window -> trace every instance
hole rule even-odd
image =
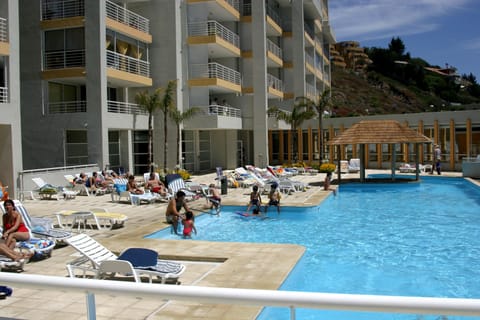
[[[148,147],[148,131],[144,130],[140,131],[133,131],[133,158],[134,174],[142,174],[149,171]]]
[[[85,66],[85,51],[84,28],[70,28],[72,29],[52,30],[46,31],[44,37],[44,69],[52,69],[76,67],[80,67]]]
[[[109,154],[109,160],[110,168],[116,168],[120,167],[120,132],[118,131],[110,131],[108,132]]]
[[[68,166],[88,164],[88,139],[86,130],[67,130],[66,133],[65,149],[66,165]]]

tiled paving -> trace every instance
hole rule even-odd
[[[112,251],[119,252],[128,247],[149,247],[159,252],[160,257],[180,260],[188,266],[181,278],[182,285],[241,288],[277,289],[303,254],[304,247],[292,244],[250,244],[179,240],[162,240],[143,239],[145,235],[166,227],[164,215],[166,203],[143,204],[139,206],[133,206],[128,203],[113,203],[108,194],[96,197],[78,197],[72,200],[25,200],[24,205],[32,216],[47,217],[54,218],[54,213],[61,210],[80,210],[102,207],[114,212],[126,214],[129,218],[124,227],[107,231],[87,230],[89,234]],[[257,307],[205,304],[181,301],[164,301],[160,299],[119,297],[108,295],[96,295],[97,319],[254,319],[261,309]],[[61,292],[54,290],[37,290],[25,288],[14,288],[13,296],[0,301],[0,319],[86,319],[85,295],[81,294]],[[67,246],[53,250],[52,258],[26,264],[24,273],[67,277],[65,264],[76,257],[75,250]],[[295,176],[295,179],[314,185],[304,192],[297,192],[282,198],[282,206],[310,206],[318,204],[332,192],[322,190],[321,185],[325,174]],[[222,196],[222,204],[227,205],[247,205],[250,189],[229,189],[228,194]],[[193,176],[193,181],[208,184],[214,182],[215,174]],[[189,204],[196,212],[204,211],[205,199],[201,198]],[[357,178],[358,174],[348,174],[343,178]],[[459,176],[458,172],[446,175]]]

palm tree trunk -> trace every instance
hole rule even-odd
[[[177,147],[176,158],[181,169],[183,166],[183,164],[180,158],[180,136],[181,134],[180,129],[180,125],[177,125]]]
[[[149,162],[150,172],[154,172],[153,159],[153,127],[152,123],[153,119],[152,113],[149,113],[148,122],[148,156]]]
[[[168,133],[167,120],[167,110],[164,110],[164,164],[163,169],[166,174],[167,168],[167,162],[168,146],[167,131]]]

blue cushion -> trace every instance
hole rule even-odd
[[[126,186],[127,188],[126,184],[114,184],[115,189],[117,193],[123,192],[126,191]]]

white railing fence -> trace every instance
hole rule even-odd
[[[209,115],[221,115],[231,117],[241,118],[241,110],[237,108],[233,108],[233,107],[214,104],[212,104],[207,107],[201,107],[204,112],[205,113]]]
[[[116,21],[146,33],[149,33],[149,21],[148,19],[137,14],[113,2],[106,0],[106,16]]]
[[[240,47],[240,40],[239,36],[229,29],[216,21],[210,20],[209,21],[203,22],[189,23],[188,28],[189,36],[200,36],[215,35],[221,38],[230,43],[236,47]]]
[[[267,74],[267,86],[280,91],[284,91],[283,82],[283,81],[270,74]]]
[[[79,50],[66,50],[45,52],[44,57],[44,70],[53,69],[69,68],[78,67],[85,67],[85,50],[81,49]]]
[[[8,26],[7,19],[5,18],[0,18],[0,42],[8,42]]]
[[[78,100],[80,101],[68,101],[54,102],[48,103],[48,110],[49,114],[70,113],[77,113],[86,112],[86,101]]]
[[[147,111],[143,109],[137,104],[125,102],[108,100],[107,103],[108,108],[108,112],[112,113],[133,114],[144,115],[148,115]]]
[[[240,85],[242,81],[240,72],[222,65],[215,62],[205,64],[199,64],[191,65],[191,78],[217,78],[222,79],[229,82]]]
[[[42,20],[46,20],[61,19],[73,17],[84,16],[85,12],[84,0],[60,0],[56,1],[48,0],[42,0]]]
[[[290,319],[295,319],[295,309],[300,308],[331,310],[423,314],[474,316],[480,316],[480,299],[461,299],[393,296],[343,294],[266,290],[225,288],[186,286],[154,285],[147,283],[142,283],[102,280],[58,277],[51,276],[6,273],[0,273],[0,283],[14,287],[21,287],[48,290],[86,293],[87,315],[88,320],[96,319],[95,294],[100,294],[129,296],[133,299],[137,297],[147,297],[161,299],[189,301],[217,304],[246,305],[255,306],[275,306],[289,308],[291,313]]]
[[[108,50],[106,52],[107,66],[114,69],[143,76],[146,77],[150,77],[150,66],[149,62],[139,59],[133,58],[129,56]]]
[[[273,54],[281,59],[283,59],[283,50],[277,45],[269,39],[267,37],[267,51],[272,52]]]

